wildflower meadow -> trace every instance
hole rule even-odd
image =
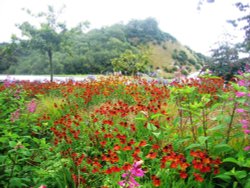
[[[0,187],[7,188],[23,187],[44,188],[130,188],[138,187],[145,188],[159,187],[163,188],[207,188],[220,187],[249,188],[250,184],[250,73],[245,73],[238,76],[232,81],[225,85],[223,79],[211,76],[203,76],[196,78],[184,79],[178,82],[173,81],[168,83],[155,80],[150,80],[139,77],[110,76],[78,82],[71,80],[64,82],[44,82],[14,81],[7,80],[0,85]]]

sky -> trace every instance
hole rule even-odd
[[[243,31],[232,27],[226,20],[234,19],[240,16],[240,12],[232,5],[238,0],[215,0],[215,3],[204,3],[199,11],[197,8],[199,0],[0,0],[0,22],[1,26],[0,33],[0,42],[9,42],[12,34],[21,34],[15,25],[27,21],[35,23],[32,19],[22,8],[30,9],[32,13],[38,13],[42,11],[46,12],[48,5],[52,5],[56,11],[66,5],[60,18],[61,21],[65,21],[68,28],[74,27],[79,23],[83,21],[90,21],[90,28],[99,28],[111,25],[117,23],[126,23],[133,19],[144,19],[151,17],[156,19],[161,30],[170,34],[176,38],[180,43],[189,47],[197,52],[203,53],[205,55],[209,55],[211,49],[216,43],[224,41],[233,42],[241,41],[243,36]]]

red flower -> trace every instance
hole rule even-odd
[[[170,168],[177,168],[178,167],[178,163],[173,161],[170,166]]]
[[[123,148],[123,151],[128,151],[132,150],[132,146],[131,148],[130,144],[129,144]]]
[[[189,176],[188,175],[185,171],[180,171],[180,178],[185,179]]]
[[[204,180],[203,177],[199,174],[197,173],[193,173],[194,176],[196,181],[201,182],[205,181]]]
[[[219,169],[220,168],[216,167],[214,168],[214,172],[213,172],[215,175],[219,173]]]
[[[154,144],[153,146],[152,144],[152,149],[157,150],[161,147],[160,146],[156,144]]]
[[[121,149],[121,147],[117,144],[114,145],[114,150],[116,151]]]
[[[107,142],[105,141],[101,141],[100,143],[102,146],[103,148],[105,146]]]
[[[123,170],[125,171],[129,171],[132,167],[132,165],[128,163],[125,163],[122,167]]]
[[[154,186],[159,187],[161,184],[160,178],[154,175],[150,178],[152,178],[153,184]]]

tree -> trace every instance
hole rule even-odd
[[[135,73],[141,72],[145,72],[150,61],[148,55],[149,52],[144,50],[143,52],[135,53],[134,52],[130,50],[127,50],[117,58],[112,59],[111,63],[113,66],[114,71],[121,71],[126,74],[131,75],[135,75]]]
[[[235,47],[231,47],[227,44],[222,44],[224,45],[219,46],[219,48],[212,50],[212,60],[209,66],[209,68],[213,73],[214,75],[222,77],[226,80],[230,80],[239,70],[244,72],[245,64],[246,66],[245,62],[239,59],[238,51]]]
[[[15,40],[17,42],[22,42],[25,47],[39,50],[47,55],[49,63],[50,76],[50,80],[52,83],[53,79],[54,70],[53,63],[53,54],[54,52],[59,50],[60,49],[60,45],[62,42],[64,33],[66,32],[66,28],[64,24],[58,22],[57,20],[58,16],[55,12],[53,8],[54,7],[48,6],[48,12],[46,13],[42,12],[37,15],[31,15],[37,18],[40,17],[45,17],[45,22],[41,23],[40,24],[40,28],[35,27],[37,26],[32,25],[28,22],[25,22],[19,25],[18,26],[21,31],[24,38]],[[27,10],[27,13],[31,14],[29,10]]]

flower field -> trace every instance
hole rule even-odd
[[[0,87],[0,187],[9,187],[88,188],[114,188],[118,187],[127,188],[139,187],[146,188],[160,187],[171,188],[239,187],[245,188],[250,187],[250,116],[249,105],[250,94],[249,89],[250,85],[249,72],[240,76],[225,87],[223,79],[210,76],[183,80],[179,82],[164,83],[154,80],[149,81],[145,79],[116,76],[104,77],[97,80],[78,82],[70,81],[58,83],[52,82],[41,83],[24,81],[20,82],[11,82],[6,80]]]

